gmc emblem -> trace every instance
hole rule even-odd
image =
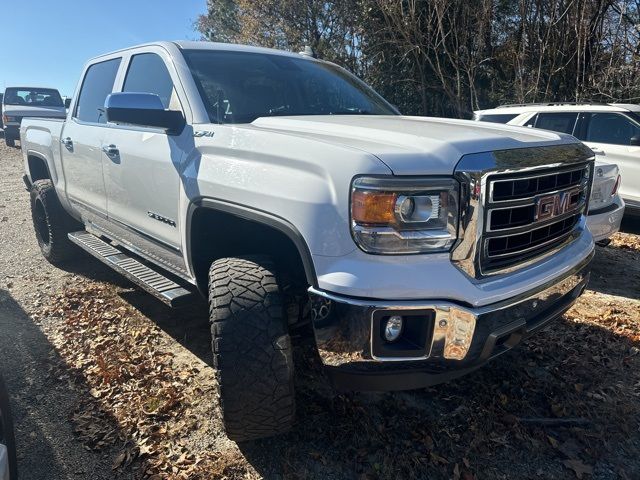
[[[541,221],[550,219],[571,211],[577,208],[580,202],[581,196],[581,188],[576,188],[567,191],[541,197],[536,199],[536,210],[535,221]]]

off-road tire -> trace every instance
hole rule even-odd
[[[30,193],[32,218],[37,240],[43,256],[51,263],[55,265],[63,264],[77,254],[79,250],[68,238],[68,233],[82,229],[81,225],[66,212],[61,205],[51,180],[36,180],[32,186]]]
[[[227,436],[237,442],[253,440],[287,432],[293,424],[295,412],[295,400],[293,382],[293,359],[282,295],[275,276],[273,263],[265,256],[248,256],[240,258],[227,258],[214,261],[209,272],[209,300],[213,355],[216,372],[219,403]]]
[[[6,137],[6,134],[5,136],[5,142],[8,147],[15,147],[15,139],[10,137]]]
[[[17,480],[17,458],[13,426],[9,402],[9,397],[2,379],[0,377],[0,443],[4,445],[7,449],[9,465],[9,476],[10,480]]]

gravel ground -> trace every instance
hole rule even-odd
[[[557,478],[640,479],[640,239],[637,221],[625,225],[636,233],[617,235],[612,246],[598,249],[589,290],[563,320],[478,373],[436,388],[392,394],[337,394],[328,387],[308,341],[295,339],[298,423],[292,433],[276,439],[237,446],[224,437],[212,401],[213,382],[205,304],[197,304],[187,310],[171,311],[81,252],[71,271],[52,268],[40,255],[32,231],[27,193],[22,182],[21,151],[1,145],[0,155],[0,373],[5,377],[13,399],[21,479],[201,478],[453,478],[458,479]]]

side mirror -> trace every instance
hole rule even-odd
[[[64,105],[66,109],[69,109],[71,104],[71,98],[66,98],[64,101]]]
[[[147,93],[135,93],[123,92],[121,93],[113,93],[107,96],[104,108],[106,116],[107,122],[165,129],[168,134],[178,134],[182,131],[185,124],[185,120],[181,112],[177,111],[165,110],[159,95]]]
[[[636,135],[636,136],[630,138],[630,146],[640,146],[640,135]]]

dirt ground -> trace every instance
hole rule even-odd
[[[624,227],[633,233],[618,234],[610,247],[598,247],[589,289],[570,312],[536,337],[474,374],[445,385],[409,392],[382,394],[339,394],[329,388],[307,339],[295,338],[298,421],[292,432],[280,438],[239,445],[225,439],[213,401],[214,387],[205,304],[173,312],[83,253],[66,271],[53,268],[40,256],[32,230],[27,193],[22,182],[21,151],[0,145],[0,370],[12,394],[21,479],[260,478],[386,479],[391,478],[458,479],[640,479],[640,225],[631,221]]]

